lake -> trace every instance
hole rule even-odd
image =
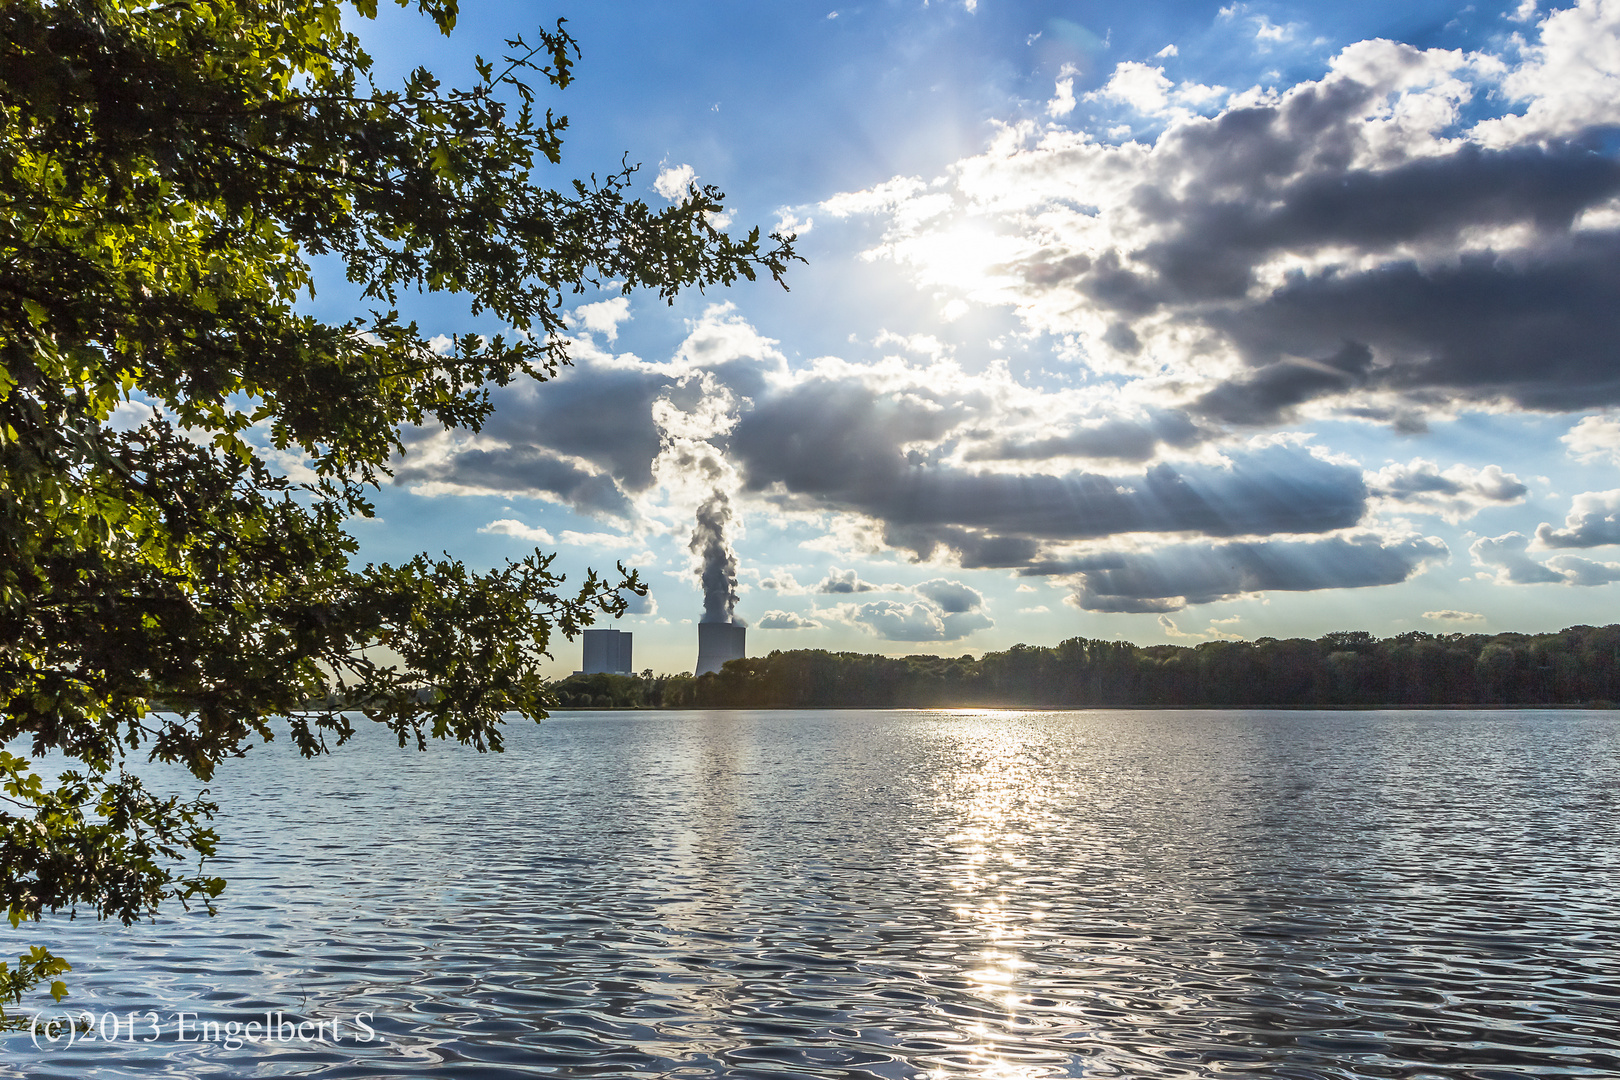
[[[222,805],[220,874],[231,880],[217,918],[182,913],[132,928],[63,919],[5,934],[7,950],[42,941],[75,962],[70,997],[47,1016],[86,1010],[105,1038],[7,1034],[0,1076],[625,1077],[1480,1077],[1620,1076],[1620,713],[1563,711],[1453,712],[962,711],[561,713],[539,726],[515,721],[502,756],[443,746],[400,751],[380,730],[322,760],[302,761],[283,740],[221,769],[212,788]]]

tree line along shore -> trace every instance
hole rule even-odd
[[[1136,645],[1125,641],[1073,638],[1051,647],[1021,644],[979,657],[895,656],[819,650],[778,651],[728,662],[720,672],[703,675],[575,675],[550,684],[561,708],[760,708],[993,707],[1103,708],[1580,706],[1609,709],[1620,697],[1620,623],[1603,627],[1573,626],[1553,634],[1434,634],[1416,631],[1381,639],[1363,631],[1337,631],[1315,639],[1215,640],[1192,645]]]

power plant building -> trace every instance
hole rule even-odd
[[[582,674],[604,673],[633,674],[632,645],[632,633],[613,629],[585,629],[583,633],[583,659]]]
[[[726,661],[745,658],[746,654],[746,626],[736,623],[716,623],[698,623],[699,649],[695,675],[718,671]]]

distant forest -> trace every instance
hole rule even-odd
[[[1334,632],[1315,639],[1208,641],[1190,647],[1072,638],[1052,647],[1020,645],[978,658],[923,655],[896,657],[818,650],[783,651],[728,662],[720,673],[692,676],[575,675],[551,685],[561,707],[671,708],[880,707],[1238,707],[1572,705],[1611,707],[1620,697],[1620,624],[1603,627],[1576,626],[1551,634],[1433,634],[1415,631],[1381,640],[1361,631]]]

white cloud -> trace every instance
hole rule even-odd
[[[779,568],[768,576],[762,577],[759,583],[759,588],[775,591],[784,595],[799,595],[809,593],[810,589],[798,583],[791,572]]]
[[[993,620],[980,611],[947,613],[925,599],[915,602],[879,601],[857,605],[838,605],[838,616],[848,624],[859,627],[887,640],[909,642],[958,640],[978,630],[994,626]]]
[[[788,208],[783,208],[778,211],[778,219],[772,231],[784,235],[795,235],[802,236],[811,232],[814,224],[814,219],[808,216],[802,219],[797,216],[796,212]]]
[[[1271,43],[1282,43],[1292,39],[1296,31],[1297,27],[1293,24],[1280,25],[1272,23],[1268,17],[1261,15],[1254,18],[1256,41]]]
[[[156,415],[156,410],[151,406],[141,401],[127,400],[118,403],[107,422],[107,427],[116,432],[130,432],[144,425]]]
[[[1055,119],[1067,116],[1073,112],[1076,106],[1076,99],[1074,93],[1074,78],[1070,76],[1056,80],[1054,97],[1047,103],[1046,109],[1047,115]]]
[[[1049,613],[1050,609],[1045,605],[1034,605],[1036,606],[1017,609],[1019,614],[1036,614]]]
[[[852,215],[891,211],[927,190],[927,184],[918,177],[897,177],[861,191],[838,194],[818,204],[823,211],[837,218],[844,218]]]
[[[1529,489],[1517,477],[1492,464],[1480,470],[1459,464],[1442,471],[1431,461],[1417,459],[1407,464],[1392,464],[1379,471],[1366,474],[1368,486],[1385,506],[1406,511],[1435,514],[1454,524],[1470,517],[1487,507],[1522,503]]]
[[[781,610],[769,610],[755,624],[757,628],[772,630],[792,630],[817,628],[823,625],[812,618],[797,613]]]
[[[558,535],[561,543],[574,546],[620,550],[642,546],[643,542],[635,537],[601,532],[584,533],[565,529]]]
[[[1548,560],[1548,565],[1564,576],[1569,585],[1581,587],[1594,587],[1620,581],[1620,562],[1599,562],[1569,555],[1559,555]]]
[[[1466,611],[1448,609],[1422,612],[1422,617],[1429,620],[1447,622],[1481,622],[1485,620],[1485,615]]]
[[[1620,123],[1620,0],[1579,0],[1572,8],[1551,12],[1539,25],[1539,41],[1524,48],[1525,62],[1507,73],[1501,83],[1502,92],[1513,100],[1529,103],[1523,113],[1484,120],[1475,127],[1473,136],[1491,148],[1564,137],[1598,126]],[[1528,16],[1522,5],[1518,14]]]
[[[1155,54],[1155,58],[1167,58],[1177,56],[1179,52],[1178,47],[1172,43],[1164,47]]]
[[[1108,82],[1099,90],[1087,95],[1088,99],[1102,98],[1125,104],[1144,114],[1156,114],[1169,108],[1169,95],[1173,85],[1162,67],[1155,67],[1136,61],[1126,61],[1118,64]]]
[[[616,341],[619,324],[629,319],[629,299],[624,296],[615,296],[602,301],[581,305],[572,312],[570,321],[588,330],[602,334],[609,341]]]
[[[540,527],[532,527],[514,519],[498,519],[479,527],[478,533],[506,535],[532,542],[550,545],[555,544],[555,539],[548,531]]]
[[[1560,439],[1567,447],[1570,455],[1584,462],[1593,462],[1606,458],[1616,465],[1620,465],[1620,418],[1612,414],[1585,417]]]
[[[658,194],[673,202],[678,202],[684,198],[690,185],[696,181],[696,171],[688,164],[663,168],[654,180],[653,187]]]

